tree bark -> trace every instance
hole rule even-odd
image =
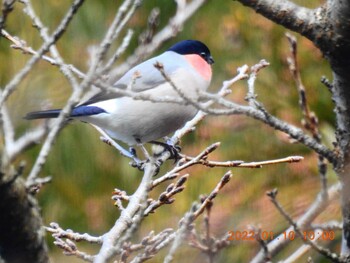
[[[337,118],[337,141],[341,150],[341,162],[337,165],[336,170],[343,185],[343,189],[341,197],[342,204],[341,204],[343,216],[343,230],[342,255],[349,257],[350,253],[350,166],[350,153],[349,149],[350,137],[350,54],[350,2],[337,0],[335,1],[329,1],[329,14],[334,30],[335,35],[332,40],[333,40],[328,57],[330,63],[333,71],[333,99],[336,106],[335,110]]]
[[[14,175],[8,176],[10,174],[1,174],[0,193],[0,209],[1,213],[0,220],[0,252],[1,258],[10,263],[17,263],[32,262],[41,263],[49,261],[47,248],[44,236],[45,232],[42,226],[42,221],[38,205],[36,200],[32,195],[27,192],[23,179]],[[7,177],[11,177],[10,182],[3,179]]]
[[[343,231],[342,256],[346,257],[350,256],[350,153],[349,147],[350,141],[350,5],[349,1],[335,0],[328,0],[325,4],[314,9],[310,9],[297,5],[291,1],[283,0],[237,0],[243,4],[251,8],[272,21],[300,34],[312,41],[321,51],[329,63],[333,72],[333,77],[332,98],[335,104],[336,124],[336,137],[339,150],[339,157],[333,163],[334,170],[336,171],[342,184],[341,202],[343,217]]]

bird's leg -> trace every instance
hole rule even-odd
[[[115,141],[103,130],[97,126],[90,124],[91,125],[102,135],[101,140],[111,146],[112,146],[117,149],[120,153],[122,155],[133,160],[135,163],[139,163],[142,161],[136,156],[136,152],[135,149],[129,151],[125,149]]]
[[[175,163],[180,159],[180,157],[179,153],[181,150],[180,146],[178,145],[174,145],[171,140],[167,140],[165,143],[156,141],[150,141],[149,143],[162,146],[163,148],[171,154],[170,159],[174,159]]]
[[[135,157],[137,157],[137,153],[135,148],[133,147],[129,147],[129,152]]]
[[[141,141],[136,139],[137,143],[137,146],[140,147],[146,159],[142,161],[138,162],[135,162],[135,161],[131,163],[132,166],[139,169],[140,171],[144,171],[145,165],[146,163],[151,162],[155,165],[157,169],[156,170],[154,176],[155,176],[159,173],[160,167],[162,163],[158,160],[157,160],[148,153],[147,149],[146,149]]]
[[[140,171],[144,171],[144,165],[150,160],[150,156],[148,152],[144,146],[141,142],[142,141],[137,140],[137,147],[138,145],[141,149],[146,159],[147,160],[139,161],[140,162],[135,162],[135,161],[130,163],[132,167],[138,168]],[[135,154],[136,152],[134,148]]]
[[[150,160],[150,156],[147,150],[142,143],[138,143],[138,145],[141,149],[144,155],[147,160]]]

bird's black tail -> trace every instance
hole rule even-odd
[[[107,112],[103,109],[95,106],[84,105],[79,106],[75,107],[77,108],[73,108],[69,117],[82,117],[86,116],[97,115],[101,113],[105,113]],[[61,111],[61,109],[51,109],[53,110],[40,111],[36,111],[28,113],[24,118],[25,119],[29,120],[36,119],[53,118],[57,118]]]
[[[35,119],[52,118],[57,118],[59,114],[62,111],[59,109],[51,109],[53,110],[40,111],[36,111],[28,113],[27,114],[24,118],[24,119],[31,120]]]

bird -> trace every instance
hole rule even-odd
[[[173,102],[154,102],[125,96],[103,90],[90,98],[74,107],[71,111],[69,119],[78,120],[89,123],[103,131],[115,140],[120,141],[130,146],[141,145],[145,143],[154,142],[169,135],[182,127],[197,114],[198,110],[195,106],[189,104],[183,105]],[[195,99],[199,97],[200,92],[206,91],[211,83],[213,58],[208,47],[202,42],[198,40],[183,40],[173,45],[163,53],[147,60],[135,66],[129,70],[118,80],[114,83],[113,87],[132,91],[147,96],[180,98],[179,90],[185,96]],[[59,116],[61,109],[29,112],[24,118],[28,120],[38,119],[55,118]],[[155,64],[162,65],[164,75],[156,68]],[[176,86],[176,91],[169,80]],[[165,76],[169,77],[168,81]]]

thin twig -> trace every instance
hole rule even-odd
[[[206,158],[208,155],[219,147],[220,143],[215,143],[209,146],[195,157],[190,161],[185,163],[181,163],[181,161],[177,164],[179,165],[173,168],[173,169],[157,179],[154,180],[151,187],[153,188],[163,182],[169,180],[173,179],[176,174],[177,176],[179,172],[195,164],[201,159]]]
[[[100,45],[94,58],[84,79],[80,85],[78,89],[74,89],[72,94],[65,106],[56,120],[54,125],[47,138],[33,167],[28,177],[27,181],[27,185],[31,184],[40,171],[47,157],[53,143],[58,133],[62,126],[63,122],[69,114],[73,106],[79,102],[80,98],[84,92],[86,90],[90,87],[93,81],[96,77],[96,73],[98,68],[106,53],[109,48],[117,26],[119,21],[118,11],[113,21]]]
[[[307,244],[304,244],[297,249],[297,250],[292,253],[284,260],[283,259],[283,263],[289,263],[298,262],[302,256],[306,254],[311,248],[311,246]],[[313,240],[309,240],[312,242],[316,242],[322,235],[322,231],[317,231],[316,229],[315,234],[315,236]]]
[[[20,50],[24,53],[22,54],[38,55],[38,51],[35,51],[32,47],[28,46],[27,45],[25,41],[16,37],[12,36],[11,34],[4,30],[2,30],[1,33],[4,37],[13,43],[11,46],[12,48]],[[81,79],[85,77],[85,74],[78,69],[73,65],[72,64],[68,64],[64,65],[64,63],[57,60],[47,55],[43,55],[42,54],[41,59],[49,63],[54,66],[59,66],[61,63],[71,71],[78,77]],[[49,39],[49,35],[43,33],[40,35],[45,36],[45,39]],[[28,12],[31,16],[35,16],[36,15],[28,11]],[[51,52],[52,52],[54,45],[50,48]],[[43,31],[46,32],[45,28]],[[29,9],[27,10],[33,10],[31,9],[27,8]],[[68,73],[64,74],[66,76],[67,74]]]
[[[73,255],[87,262],[94,262],[94,256],[89,255],[86,253],[79,250],[78,249],[75,243],[69,239],[64,240],[58,237],[55,237],[54,245],[55,245],[60,248],[64,251],[63,253],[68,256],[73,256]]]
[[[293,228],[294,230],[299,236],[303,241],[305,243],[309,245],[315,250],[319,253],[323,255],[334,262],[344,262],[338,255],[333,252],[329,251],[329,250],[318,245],[307,238],[303,238],[303,234],[297,223],[292,219],[276,199],[277,193],[277,189],[275,189],[267,193],[267,194],[270,198],[271,201],[275,206],[280,213],[289,223]]]
[[[183,239],[186,235],[187,231],[191,229],[191,224],[203,213],[207,206],[211,204],[213,200],[217,195],[220,190],[228,183],[232,176],[231,170],[224,174],[224,175],[211,193],[202,201],[200,205],[193,205],[190,211],[186,213],[184,217],[180,221],[180,228],[176,231],[175,235],[172,235],[173,243],[167,255],[163,261],[168,263],[173,260],[173,256],[176,251],[181,244]],[[170,238],[164,242],[169,242]]]
[[[122,211],[120,216],[113,227],[103,236],[103,243],[101,248],[99,252],[96,256],[95,263],[102,263],[106,261],[113,256],[115,250],[115,246],[122,235],[132,223],[133,218],[140,208],[141,205],[147,201],[147,197],[151,182],[153,176],[156,170],[156,166],[151,163],[145,164],[145,169],[143,177],[141,182],[137,189],[132,196],[130,196],[129,202],[127,207]]]
[[[143,249],[143,252],[140,253],[136,256],[134,258],[130,263],[136,263],[143,262],[151,258],[159,251],[155,248],[157,248],[159,244],[163,242],[173,231],[173,229],[166,228],[158,234],[156,236],[153,231],[143,238],[140,244],[136,244],[132,245],[130,244],[126,244],[123,246],[123,250],[124,250],[121,256],[121,262],[127,262],[126,260],[130,253]]]
[[[299,162],[305,159],[301,156],[290,156],[288,157],[271,160],[262,161],[254,162],[246,162],[238,160],[236,161],[227,161],[223,162],[217,161],[211,161],[206,159],[202,159],[196,160],[195,164],[201,164],[210,167],[230,167],[251,168],[261,168],[266,165],[271,165],[283,163],[290,163]],[[194,159],[195,158],[183,155],[182,155],[185,160],[193,161]]]
[[[4,27],[8,16],[13,10],[13,6],[16,1],[14,0],[3,0],[2,3],[2,7],[1,12],[2,10],[2,16],[0,16],[0,30],[1,32]]]
[[[131,40],[134,33],[134,31],[130,29],[127,32],[127,33],[123,39],[122,43],[121,44],[114,54],[108,61],[101,70],[101,74],[104,74],[108,72],[114,64],[119,58],[126,50],[129,45]]]
[[[188,174],[181,176],[176,183],[174,183],[170,184],[164,192],[160,194],[160,195],[158,199],[151,202],[144,212],[144,216],[146,216],[150,214],[150,213],[154,213],[155,210],[161,206],[165,204],[170,204],[174,202],[175,200],[174,195],[175,195],[181,192],[185,189],[184,185],[187,180],[189,176]]]
[[[257,107],[257,103],[256,99],[257,95],[255,93],[255,81],[257,77],[258,72],[265,67],[269,66],[270,64],[264,59],[255,65],[251,67],[251,71],[250,75],[248,79],[248,92],[246,98],[245,98],[248,102],[251,107]]]
[[[70,240],[79,242],[82,241],[86,241],[90,243],[94,243],[101,244],[102,242],[102,237],[95,237],[90,235],[86,233],[82,234],[73,232],[72,230],[63,230],[59,225],[59,224],[52,222],[49,227],[45,227],[45,231],[52,233],[53,238],[54,237],[65,238],[70,239]]]
[[[216,197],[218,193],[229,181],[232,177],[233,176],[231,171],[227,171],[229,172],[226,172],[212,192],[205,198],[200,206],[193,214],[193,220],[197,218],[200,214],[202,214],[204,210],[211,201]]]
[[[258,243],[259,243],[264,254],[264,262],[269,263],[271,262],[271,255],[270,255],[266,240],[265,241],[262,237],[262,231],[259,227],[257,231],[254,227],[253,229],[255,233],[255,238]]]
[[[139,45],[136,49],[133,54],[126,59],[124,63],[112,70],[110,74],[111,78],[115,80],[119,78],[130,68],[146,58],[153,53],[160,47],[162,43],[177,35],[181,30],[185,22],[202,6],[208,1],[206,0],[193,0],[185,3],[185,5],[177,5],[177,9],[174,16],[170,17],[168,21],[162,29],[152,37],[151,41],[144,44]]]
[[[191,212],[187,212],[180,222],[180,226],[176,232],[173,236],[172,244],[167,254],[164,259],[164,263],[170,263],[173,259],[175,253],[178,248],[182,243],[182,242],[185,237],[188,230],[191,226],[190,226],[193,221],[192,218],[192,214]],[[168,240],[165,240],[165,242],[168,242],[169,238]]]
[[[314,139],[319,143],[321,143],[321,134],[318,127],[319,125],[318,119],[315,113],[311,111],[307,99],[306,90],[301,77],[299,65],[297,57],[297,38],[287,32],[286,35],[290,45],[291,56],[287,59],[289,66],[291,72],[295,81],[299,96],[299,105],[301,109],[303,117],[302,123],[306,130],[310,131]],[[326,175],[327,171],[327,165],[325,159],[323,155],[319,154],[318,157],[318,164],[319,172],[321,183],[321,192],[323,198],[327,199],[327,179]]]
[[[224,101],[221,100],[222,104],[225,104],[226,109],[220,109],[206,108],[200,109],[209,114],[216,115],[245,115],[251,117],[287,134],[294,139],[320,154],[330,161],[334,166],[339,160],[338,155],[324,145],[319,143],[313,138],[304,133],[301,129],[294,126],[286,122],[281,120],[265,111],[258,110],[249,106],[245,106],[230,102],[226,100]]]
[[[333,201],[339,199],[339,194],[342,184],[338,183],[328,188],[327,192],[329,197],[328,202],[325,202],[323,198],[319,195],[316,199],[304,213],[296,222],[296,223],[300,229],[310,229],[310,223],[319,215],[324,212],[326,207]],[[278,236],[273,240],[268,243],[268,250],[272,258],[278,251],[280,251],[282,247],[286,246],[291,240],[284,238],[283,234]],[[264,262],[264,251],[260,250],[260,252],[250,261],[253,263]],[[294,230],[292,226],[287,229],[283,232],[287,235]]]
[[[64,17],[59,25],[51,36],[49,41],[45,41],[41,47],[36,54],[32,56],[30,60],[28,61],[23,69],[17,73],[17,75],[11,79],[11,81],[7,84],[3,90],[0,95],[0,109],[3,104],[10,94],[15,90],[17,86],[24,78],[30,71],[36,63],[40,60],[41,56],[45,54],[50,48],[54,43],[56,43],[63,34],[77,11],[81,6],[85,0],[75,0]]]
[[[317,229],[329,231],[334,230],[341,230],[343,229],[343,225],[342,223],[335,220],[331,220],[331,221],[325,223],[319,224],[312,224],[310,228],[310,229],[315,230]]]

